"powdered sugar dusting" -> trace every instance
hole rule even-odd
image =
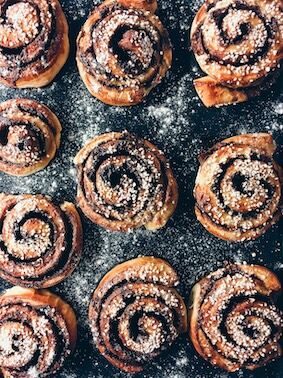
[[[102,276],[115,265],[139,255],[155,255],[167,259],[180,275],[181,291],[187,302],[190,289],[197,280],[222,265],[224,260],[263,264],[282,273],[282,221],[258,241],[241,244],[232,244],[221,241],[208,234],[196,220],[193,211],[192,191],[198,167],[198,154],[218,141],[239,133],[265,131],[271,132],[279,146],[277,157],[282,160],[282,115],[277,105],[283,101],[283,95],[275,88],[262,97],[245,104],[219,109],[204,109],[194,90],[192,80],[203,75],[188,48],[187,33],[194,15],[202,2],[201,0],[159,0],[159,17],[168,29],[173,45],[173,67],[162,84],[154,90],[143,104],[132,108],[109,107],[92,98],[79,77],[74,60],[74,41],[92,6],[92,1],[84,0],[73,1],[63,0],[62,4],[68,19],[73,50],[68,64],[49,87],[36,90],[12,90],[1,87],[1,100],[17,97],[33,98],[47,105],[58,115],[63,127],[61,146],[55,158],[46,169],[29,177],[17,178],[1,174],[0,190],[16,193],[46,193],[58,200],[75,201],[76,187],[73,158],[86,141],[103,132],[127,130],[151,141],[163,151],[170,162],[179,185],[180,193],[179,205],[173,218],[164,229],[155,233],[142,229],[125,234],[107,232],[83,218],[85,240],[82,261],[72,276],[53,290],[66,299],[75,309],[79,322],[79,343],[74,356],[59,377],[66,378],[124,378],[128,376],[111,367],[94,348],[87,322],[87,308],[92,293]],[[177,342],[176,346],[157,361],[140,378],[228,378],[229,374],[210,366],[197,355],[185,335]],[[281,378],[283,365],[281,361],[259,372],[270,378]],[[234,377],[251,376],[240,372]],[[2,281],[4,288],[9,286]]]

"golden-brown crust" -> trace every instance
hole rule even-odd
[[[176,209],[178,198],[178,187],[172,171],[164,154],[148,141],[137,138],[129,133],[106,133],[96,137],[85,145],[76,156],[74,161],[77,167],[78,175],[78,185],[77,200],[80,207],[86,216],[94,222],[111,231],[125,231],[143,226],[151,230],[163,228]],[[117,209],[123,201],[124,212]],[[114,175],[118,181],[110,183]],[[90,175],[95,180],[96,184],[89,179]],[[144,171],[145,166],[150,174]],[[123,151],[119,152],[123,143]],[[103,157],[108,150],[106,158]],[[95,166],[92,159],[95,159]]]
[[[242,134],[230,137],[223,140],[222,143],[228,143],[226,144],[233,143],[241,145],[249,145],[249,146],[254,148],[258,148],[265,154],[269,157],[272,158],[276,150],[276,144],[272,136],[272,134],[266,133],[255,133],[251,134]]]
[[[178,276],[170,264],[166,261],[160,258],[149,256],[143,256],[137,258],[126,261],[116,266],[104,275],[99,284],[96,290],[101,291],[103,295],[108,291],[107,285],[116,285],[117,281],[122,277],[124,272],[128,271],[130,269],[135,269],[137,272],[143,267],[147,264],[151,264],[162,265],[162,270],[164,274],[167,278],[168,282],[167,281],[168,286],[173,287],[178,283]]]
[[[258,96],[272,86],[280,75],[280,71],[275,72],[262,81],[261,83],[255,86],[248,87],[242,88],[232,88],[224,85],[209,76],[202,77],[194,80],[194,86],[197,93],[203,103],[207,107],[220,107],[226,105],[230,105],[244,102],[248,100]]]
[[[93,11],[84,25],[77,39],[77,64],[82,79],[91,94],[108,105],[129,106],[140,103],[156,85],[158,85],[172,64],[172,51],[167,31],[154,13],[157,7],[156,1],[138,0],[107,0]],[[127,29],[122,36],[118,36],[119,25],[127,24]],[[109,49],[109,43],[116,43],[117,52],[113,54]],[[130,25],[139,25],[141,19],[140,31],[135,31]],[[93,41],[93,36],[97,34],[97,40]],[[127,60],[120,56],[127,54]],[[92,31],[95,24],[96,30],[96,34]],[[95,49],[95,53],[91,50]]]
[[[201,6],[194,19],[191,29],[191,44],[197,61],[202,69],[208,76],[194,81],[195,89],[206,107],[221,106],[246,101],[250,98],[258,95],[272,84],[276,77],[283,57],[282,18],[282,10],[280,6],[280,0],[260,1],[249,0],[242,3],[234,0],[222,0],[217,2],[207,1]]]
[[[118,91],[119,90],[109,88],[105,86],[101,86],[95,79],[92,75],[88,74],[80,60],[77,59],[77,64],[78,68],[81,78],[86,86],[91,95],[108,105],[117,106],[130,106],[138,104],[147,96],[150,91],[147,91],[143,88],[139,90],[135,89],[127,88],[122,88]]]
[[[196,201],[195,211],[198,219],[209,232],[222,239],[230,241],[240,241],[258,238],[282,217],[282,189],[283,177],[282,168],[272,159],[276,146],[270,134],[258,133],[260,134],[246,134],[229,138],[217,144],[205,154],[202,155],[200,161],[201,165],[197,176],[194,194]]]
[[[235,89],[226,87],[221,84],[215,80],[208,76],[205,76],[194,80],[194,86],[197,93],[203,103],[206,107],[219,106],[233,104],[248,101],[248,96],[245,90]]]
[[[0,82],[7,86],[19,88],[39,88],[47,85],[52,81],[62,68],[66,62],[69,55],[69,47],[68,24],[64,13],[58,0],[51,1],[49,0],[41,0],[36,3],[29,2],[30,10],[26,10],[27,5],[20,2],[16,5],[21,7],[17,12],[25,12],[22,17],[30,20],[28,26],[35,25],[33,31],[38,29],[38,34],[33,36],[30,43],[35,45],[28,48],[29,44],[25,43],[18,48],[22,51],[18,58],[15,54],[12,61],[7,61],[4,53],[0,60]],[[16,43],[16,38],[13,33],[12,36],[8,35],[7,40],[11,39],[11,43]],[[19,19],[16,24],[15,29],[20,28]],[[20,55],[25,55],[25,61],[21,61]],[[33,19],[36,13],[40,19]],[[20,59],[20,70],[19,65],[15,59]],[[45,31],[45,27],[47,36],[43,37],[42,35]],[[20,30],[21,33],[26,33],[25,29]],[[50,36],[53,32],[54,34],[50,42]],[[35,55],[38,49],[38,56]],[[31,38],[28,33],[27,38]],[[33,55],[29,58],[29,54]],[[7,32],[9,30],[7,25]]]
[[[158,6],[157,1],[158,0],[115,0],[124,6],[128,8],[133,8],[150,11],[150,12],[154,14],[156,11]],[[111,0],[107,0],[108,3],[110,3],[113,1]]]
[[[12,195],[0,193],[0,220],[2,245],[0,251],[0,259],[1,263],[0,276],[14,285],[19,285],[23,287],[46,288],[53,286],[61,282],[71,274],[78,264],[81,256],[83,234],[81,220],[73,203],[65,202],[59,206],[55,205],[48,197],[40,195]],[[16,238],[17,229],[19,231]]]
[[[95,344],[103,356],[112,364],[121,370],[131,373],[142,371],[148,362],[156,357],[174,342],[178,335],[187,331],[187,319],[186,308],[183,300],[174,287],[178,284],[178,276],[172,267],[164,260],[152,257],[140,257],[123,263],[115,267],[104,276],[93,294],[89,309],[89,318]],[[137,337],[132,338],[131,333],[135,329],[138,333]],[[110,324],[116,324],[113,328]],[[129,320],[135,322],[130,324]]]
[[[13,288],[7,290],[2,293],[2,297],[19,297],[23,299],[28,299],[29,303],[36,305],[48,305],[55,309],[59,311],[64,318],[66,322],[70,336],[70,345],[72,352],[75,348],[77,337],[77,323],[76,316],[71,306],[67,303],[60,297],[56,295],[48,290],[44,289],[38,290],[30,288],[23,288],[18,286],[14,286]]]
[[[196,284],[191,292],[189,310],[189,331],[191,340],[197,352],[210,363],[228,371],[233,372],[243,368],[253,370],[260,367],[281,356],[283,352],[279,342],[282,336],[283,315],[274,305],[274,299],[281,291],[281,285],[276,275],[264,267],[255,265],[247,265],[231,264],[212,273]],[[249,335],[248,329],[252,330]]]
[[[47,107],[34,100],[17,98],[6,101],[0,104],[0,127],[2,138],[0,136],[0,171],[17,176],[26,176],[44,169],[54,157],[60,144],[61,130],[61,125],[56,115]]]
[[[46,290],[25,289],[17,286],[3,292],[0,297],[0,317],[5,308],[10,308],[11,318],[14,322],[14,327],[20,327],[11,329],[10,332],[14,332],[18,329],[18,337],[24,330],[24,326],[20,326],[24,323],[27,316],[30,318],[30,331],[32,328],[33,335],[29,331],[28,336],[23,332],[24,342],[28,345],[28,339],[37,335],[33,342],[40,344],[47,341],[46,335],[49,331],[54,338],[51,344],[46,344],[46,348],[55,348],[53,357],[57,358],[53,362],[51,357],[50,362],[47,357],[52,351],[42,349],[38,351],[42,354],[41,358],[32,362],[33,350],[26,358],[30,358],[31,362],[25,361],[28,368],[35,373],[44,376],[53,376],[62,366],[69,354],[74,351],[77,338],[77,322],[75,314],[71,306],[64,301],[58,296]],[[23,377],[23,372],[27,369],[23,361],[24,357],[17,356],[17,352],[13,351],[14,356],[8,358],[15,358],[15,363],[17,360],[17,371],[10,365],[12,360],[2,366],[2,372],[5,378],[12,377]],[[4,319],[1,323],[2,329],[9,326]],[[49,328],[49,317],[52,325],[52,332]],[[52,344],[60,342],[60,348],[56,345]],[[19,347],[18,353],[24,353]],[[1,353],[6,353],[1,349],[0,356],[1,360]],[[39,335],[42,341],[36,339]],[[30,344],[31,350],[34,344]],[[22,307],[23,313],[19,312]],[[13,306],[15,306],[15,310],[13,312]],[[40,365],[36,363],[40,360]],[[28,355],[29,351],[24,352]],[[8,344],[8,338],[5,343]],[[21,361],[22,365],[18,362]]]

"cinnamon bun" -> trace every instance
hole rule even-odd
[[[10,175],[23,176],[29,175],[45,168],[54,157],[60,144],[61,125],[57,117],[50,109],[34,100],[24,99],[13,99],[0,104],[0,171],[10,174]]]
[[[5,378],[42,377],[53,377],[61,368],[75,347],[77,331],[76,317],[71,307],[59,297],[45,290],[24,289],[19,287],[15,287],[3,293],[0,297],[0,370]]]
[[[165,225],[175,210],[178,198],[178,188],[170,166],[163,153],[148,141],[139,138],[126,132],[122,133],[115,132],[101,135],[96,137],[84,146],[75,158],[78,175],[78,191],[77,198],[79,206],[87,217],[95,223],[112,231],[126,231],[144,226],[148,229],[153,230],[159,229]]]
[[[195,285],[192,291],[189,312],[190,326],[190,336],[194,346],[199,354],[209,362],[231,372],[243,369],[254,370],[282,356],[282,349],[280,342],[282,337],[283,313],[276,307],[275,299],[281,289],[280,281],[272,272],[261,266],[254,266],[231,264],[210,274]]]
[[[128,106],[140,103],[154,87],[159,84],[172,64],[172,51],[167,31],[154,13],[157,7],[156,0],[106,0],[93,11],[84,25],[77,39],[77,64],[82,79],[91,94],[108,105]]]
[[[147,364],[170,346],[177,338],[181,334],[187,331],[187,317],[185,304],[174,287],[178,284],[178,278],[176,273],[168,263],[160,259],[151,257],[141,257],[119,265],[106,274],[93,294],[89,309],[89,318],[95,344],[103,356],[112,364],[123,371],[133,373],[142,371]]]
[[[13,284],[25,287],[46,288],[57,284],[70,275],[78,264],[82,248],[82,228],[80,218],[73,204],[66,202],[57,207],[49,198],[41,195],[11,195],[1,193],[0,198],[0,277]]]
[[[194,192],[196,203],[195,211],[198,219],[207,230],[217,237],[230,241],[240,241],[258,238],[275,223],[277,222],[282,214],[282,185],[283,181],[282,168],[274,161],[273,155],[277,147],[270,134],[259,133],[241,135],[226,139],[214,147],[200,158],[201,165],[197,177]]]
[[[45,86],[51,82],[61,69],[67,60],[69,53],[68,25],[65,16],[58,0],[17,0],[13,1],[7,0],[2,0],[0,10],[0,82],[8,86],[20,88],[37,87]]]
[[[283,13],[281,0],[221,0],[217,1],[207,0],[200,8],[193,22],[191,30],[191,45],[197,61],[202,69],[208,76],[195,80],[194,85],[200,98],[207,107],[225,105],[245,101],[258,94],[275,80],[279,71],[283,55]]]

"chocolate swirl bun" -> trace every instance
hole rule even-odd
[[[207,0],[199,10],[193,22],[191,30],[191,45],[197,60],[201,68],[208,76],[195,80],[194,84],[198,94],[206,106],[217,106],[245,101],[251,97],[259,94],[261,90],[272,83],[277,76],[274,72],[278,73],[283,56],[283,13],[281,0]]]
[[[13,99],[0,104],[0,171],[10,174],[10,175],[23,176],[29,175],[45,168],[54,157],[60,144],[61,125],[55,114],[47,107],[33,100],[23,99]]]
[[[106,0],[92,12],[82,29],[77,40],[77,62],[81,77],[91,94],[108,105],[128,106],[140,103],[155,86],[159,84],[172,64],[172,51],[167,31],[154,13],[157,7],[156,0]]]
[[[73,204],[66,202],[59,206],[52,203],[49,198],[41,195],[11,195],[1,193],[0,199],[0,276],[11,283],[25,287],[46,288],[57,284],[70,275],[78,264],[82,248],[82,228],[80,218]]]
[[[76,318],[72,308],[59,297],[45,290],[23,289],[19,287],[15,287],[3,293],[0,297],[0,375],[2,369],[3,378],[46,377],[55,377],[56,372],[61,368],[75,346],[77,334]]]
[[[158,356],[174,342],[180,334],[187,331],[187,317],[185,304],[174,287],[178,284],[177,274],[169,264],[163,260],[151,257],[141,257],[119,265],[106,274],[93,294],[89,309],[89,318],[95,344],[103,356],[116,367],[124,371],[132,373],[142,371],[146,364]]]
[[[241,135],[227,139],[216,145],[206,154],[201,157],[201,164],[197,177],[194,193],[196,200],[195,210],[198,219],[209,232],[222,239],[232,241],[240,241],[257,238],[278,221],[282,213],[282,185],[283,181],[282,168],[277,165],[273,158],[276,147],[271,135],[262,133]]]
[[[178,197],[178,188],[171,169],[163,153],[148,141],[136,137],[128,133],[108,133],[96,137],[85,145],[77,155],[75,159],[78,175],[78,192],[77,197],[78,203],[85,215],[91,220],[101,226],[112,231],[126,231],[144,226],[148,229],[155,230],[164,227],[176,208]]]
[[[220,269],[204,278],[194,286],[191,296],[191,305],[189,309],[190,326],[189,326],[191,339],[198,353],[211,363],[231,372],[244,368],[251,370],[261,367],[282,355],[282,349],[280,342],[282,337],[283,315],[275,305],[274,295],[279,293],[281,289],[280,283],[276,276],[266,268],[259,266],[238,265],[234,264]]]
[[[67,60],[69,53],[68,24],[59,2],[56,0],[2,0],[0,8],[0,82],[8,86],[21,88],[34,87],[41,87],[50,83],[61,69]]]

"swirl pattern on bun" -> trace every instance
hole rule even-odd
[[[196,200],[195,210],[198,219],[206,229],[214,235],[225,240],[234,241],[240,241],[257,238],[269,229],[272,225],[278,221],[282,214],[282,185],[283,181],[282,168],[274,161],[273,157],[276,147],[271,134],[245,134],[229,138],[216,145],[200,158],[201,164],[197,177],[194,193]]]
[[[50,83],[62,68],[68,58],[69,52],[68,23],[58,0],[18,0],[14,1],[6,0],[2,0],[0,11],[0,81],[7,86],[20,88],[37,87],[41,87]]]
[[[0,104],[0,171],[17,176],[24,176],[32,174],[45,168],[54,157],[60,144],[61,129],[61,125],[57,117],[50,109],[34,100],[24,99],[12,99],[4,102]]]
[[[77,39],[77,62],[81,77],[91,94],[107,104],[112,105],[125,106],[134,105],[141,102],[152,89],[159,84],[172,64],[172,51],[167,31],[154,13],[157,7],[156,0],[107,0],[93,10],[83,27]]]
[[[54,286],[70,275],[79,263],[82,250],[82,227],[79,215],[75,207],[72,203],[65,202],[59,206],[55,205],[48,197],[41,195],[13,195],[1,193],[0,198],[0,277],[13,284],[24,287],[43,288]]]
[[[206,106],[217,106],[246,101],[251,97],[257,95],[275,81],[278,75],[283,55],[283,14],[281,0],[258,1],[254,0],[223,0],[217,1],[209,0],[204,3],[199,10],[193,22],[191,30],[191,45],[197,60],[201,68],[208,76],[195,80],[194,84],[198,94]]]
[[[79,206],[88,218],[99,225],[112,231],[126,231],[144,226],[148,229],[153,230],[159,229],[165,225],[175,210],[178,198],[178,191],[177,184],[169,164],[163,153],[151,143],[126,132],[122,133],[117,132],[104,134],[96,137],[90,141],[80,150],[75,159],[78,175],[78,191],[77,198]]]
[[[77,329],[76,318],[72,308],[59,297],[45,290],[24,289],[19,287],[15,287],[4,292],[0,297],[0,372],[3,372],[4,378],[43,377],[54,377],[64,364],[75,346],[77,334]]]
[[[231,264],[210,274],[195,285],[192,291],[189,313],[190,321],[190,337],[198,353],[209,362],[226,370],[232,372],[245,368],[251,370],[261,367],[278,358],[282,355],[282,348],[280,344],[282,337],[283,313],[275,306],[275,299],[281,291],[281,285],[276,275],[263,266]]]
[[[93,294],[89,309],[89,318],[95,344],[103,356],[112,364],[123,371],[133,373],[142,371],[149,362],[160,355],[164,351],[176,340],[178,336],[187,331],[187,316],[186,307],[182,299],[174,287],[178,284],[177,274],[169,264],[163,260],[151,257],[142,257],[128,261],[117,266],[105,275]]]

